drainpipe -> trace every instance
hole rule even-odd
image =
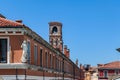
[[[63,75],[63,80],[64,80],[64,59],[63,57],[63,62],[62,67],[63,71],[62,69]]]
[[[16,67],[16,80],[18,80],[18,71]]]
[[[56,80],[56,71],[55,73],[55,80]]]
[[[26,80],[26,68],[25,70],[25,80]]]
[[[45,80],[44,73],[44,69],[43,72],[43,80]]]

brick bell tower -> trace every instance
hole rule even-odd
[[[63,46],[62,33],[62,23],[58,22],[50,22],[49,25],[49,43],[56,49],[62,52],[63,52]]]

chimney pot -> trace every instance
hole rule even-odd
[[[68,53],[70,50],[71,49],[67,49]]]
[[[17,21],[15,22],[22,23],[22,20],[15,20]]]
[[[64,48],[67,49],[67,45],[64,45]]]

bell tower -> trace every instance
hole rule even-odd
[[[58,22],[50,22],[49,25],[49,43],[56,49],[62,52],[63,52],[63,46],[62,33],[62,23]]]

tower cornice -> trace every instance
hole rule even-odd
[[[62,23],[58,22],[49,22],[49,25],[52,26],[62,26]]]

